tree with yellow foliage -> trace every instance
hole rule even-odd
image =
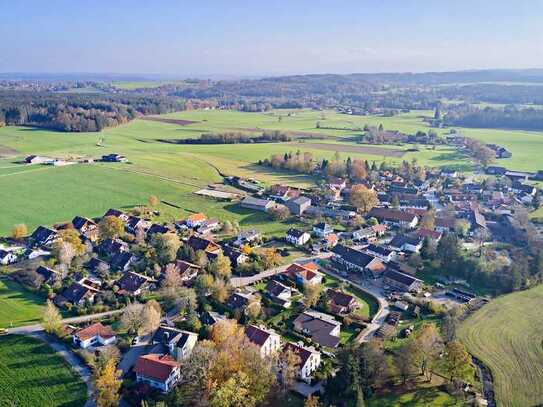
[[[116,369],[116,359],[112,358],[107,360],[102,368],[95,372],[96,403],[97,407],[111,407],[118,406],[120,396],[119,391],[122,384],[121,375],[121,371]]]

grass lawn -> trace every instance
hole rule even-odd
[[[501,406],[528,406],[539,405],[543,403],[543,323],[541,317],[541,310],[543,306],[543,284],[532,289],[507,295],[497,298],[469,317],[461,324],[458,334],[471,353],[481,360],[492,370],[497,404]]]
[[[17,283],[7,280],[0,280],[0,328],[8,328],[12,326],[19,326],[33,324],[39,322],[42,316],[43,310],[43,306],[45,302],[43,298],[25,289]]]
[[[421,406],[430,407],[443,407],[462,406],[464,405],[462,401],[456,401],[453,397],[446,393],[435,387],[424,387],[401,394],[392,394],[384,396],[376,396],[366,401],[367,405],[370,407],[417,407]]]
[[[70,407],[82,406],[87,398],[85,384],[81,381],[60,356],[56,355],[45,343],[33,338],[14,335],[10,335],[0,338],[0,406],[57,406]]]

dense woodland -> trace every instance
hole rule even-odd
[[[174,99],[166,97],[98,94],[87,94],[15,91],[0,92],[0,124],[11,125],[23,125],[39,127],[68,132],[95,132],[110,127],[125,123],[140,115],[165,113],[184,109],[184,103],[178,99]]]
[[[443,121],[445,125],[481,128],[503,128],[510,129],[539,130],[543,130],[543,109],[529,108],[524,108],[520,109],[513,106],[507,106],[503,109],[487,107],[483,109],[467,105],[462,105],[458,106],[453,106],[449,107]]]

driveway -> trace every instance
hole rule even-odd
[[[232,277],[230,280],[230,284],[235,288],[246,286],[257,282],[263,279],[271,277],[275,275],[283,273],[291,264],[296,262],[300,263],[304,263],[312,261],[326,259],[332,256],[333,253],[327,252],[316,256],[306,257],[299,258],[295,259],[289,264],[266,270],[262,272],[252,276],[244,277]]]
[[[138,358],[142,355],[146,353],[150,341],[152,336],[153,335],[149,334],[140,338],[140,342],[136,345],[131,347],[128,352],[125,353],[118,365],[118,369],[122,370],[123,376],[127,374],[133,366]]]
[[[379,286],[373,284],[366,280],[356,281],[352,279],[346,278],[326,268],[322,268],[321,271],[334,277],[342,281],[349,283],[353,286],[365,292],[373,297],[378,301],[379,309],[365,329],[360,332],[356,339],[357,343],[368,342],[372,338],[375,333],[384,323],[386,318],[390,311],[389,308],[389,304],[382,290]]]

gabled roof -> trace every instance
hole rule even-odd
[[[304,366],[313,354],[319,354],[316,350],[304,347],[294,343],[289,342],[284,345],[283,351],[285,352],[290,351],[297,355],[300,359],[300,368]]]
[[[271,280],[267,283],[266,287],[266,291],[270,294],[274,296],[278,296],[284,292],[288,291],[289,293],[291,290],[291,288],[275,280]]]
[[[89,286],[75,282],[63,291],[61,295],[63,297],[68,301],[75,304],[82,300],[86,295],[90,293],[95,293],[99,291]]]
[[[150,282],[154,282],[154,280],[146,276],[133,272],[129,271],[129,272],[124,273],[122,277],[118,280],[116,284],[118,285],[121,290],[131,293],[133,293],[142,288],[145,284]]]
[[[115,336],[115,333],[110,326],[104,326],[102,323],[98,322],[91,325],[76,332],[75,336],[82,341],[85,341],[94,337],[99,336],[104,339],[108,339]]]
[[[368,254],[344,245],[338,244],[331,251],[342,258],[346,261],[355,265],[362,268],[368,267],[374,260],[379,261],[375,257]]]
[[[268,339],[272,334],[271,332],[258,327],[253,325],[249,325],[245,327],[245,334],[249,341],[260,347],[264,345]]]
[[[152,338],[152,343],[161,343],[165,345],[169,345],[170,343],[174,343],[176,347],[183,348],[189,337],[193,336],[197,336],[197,334],[192,332],[182,330],[164,325],[161,325],[155,332]]]
[[[136,362],[134,369],[136,374],[157,380],[161,382],[165,382],[169,378],[171,374],[179,365],[170,355],[148,354],[139,357]]]
[[[201,213],[195,213],[188,216],[186,220],[192,222],[202,222],[206,220],[207,218],[205,214]]]
[[[91,225],[96,226],[95,222],[87,218],[79,216],[75,216],[77,217],[74,217],[71,223],[75,229],[79,230],[86,225]]]
[[[302,264],[294,263],[289,266],[285,271],[285,272],[290,278],[295,279],[297,275],[301,278],[306,281],[310,281],[314,278],[319,275],[318,270],[318,266],[314,263],[310,263]]]
[[[422,282],[422,280],[421,280],[409,275],[389,268],[385,271],[384,276],[384,277],[398,282],[404,285],[409,286],[414,283],[417,282]]]
[[[351,295],[342,292],[338,290],[331,289],[327,289],[326,293],[329,299],[334,303],[340,306],[347,307],[354,301],[356,301],[354,297]]]
[[[291,228],[287,231],[287,235],[291,236],[297,239],[301,237],[305,234],[308,233],[297,229]]]
[[[111,268],[116,269],[123,269],[132,261],[134,257],[131,253],[127,252],[116,253],[111,259],[110,262]]]
[[[42,244],[46,242],[50,239],[57,235],[57,233],[55,230],[42,226],[38,226],[33,233],[32,232],[31,238],[37,242],[37,243]]]
[[[312,340],[323,346],[335,347],[339,344],[340,338],[330,334],[337,326],[341,326],[341,323],[337,321],[330,315],[315,311],[310,310],[306,310],[297,317],[294,322],[295,326],[300,325],[303,330],[308,332]]]
[[[189,246],[195,251],[201,250],[206,251],[216,251],[221,248],[220,247],[219,245],[212,241],[211,240],[196,236],[191,236],[187,242],[188,247]]]
[[[40,266],[36,269],[36,273],[43,277],[45,282],[47,282],[53,277],[60,276],[59,272],[50,268],[44,266]]]
[[[382,208],[373,208],[367,215],[367,217],[374,217],[378,219],[381,219],[390,221],[411,222],[416,218],[416,215],[406,212],[394,209]]]

